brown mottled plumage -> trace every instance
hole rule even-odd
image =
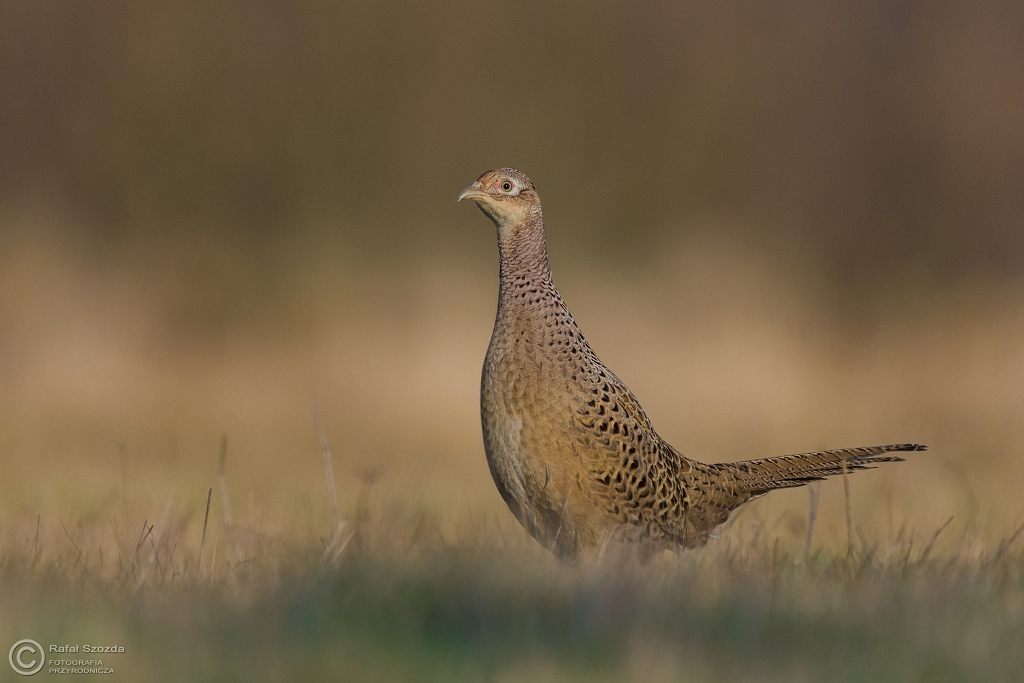
[[[772,490],[799,486],[842,472],[843,460],[851,471],[903,459],[887,453],[925,450],[925,445],[907,444],[834,450],[731,463],[706,464],[684,457],[659,436],[634,395],[593,353],[552,282],[548,262],[540,200],[530,179],[516,169],[502,168],[486,172],[458,197],[471,199],[497,225],[500,260],[500,288],[496,321],[482,372],[481,407],[485,450],[494,481],[513,514],[537,540],[563,558],[613,539],[637,543],[644,549],[701,547],[735,507]]]

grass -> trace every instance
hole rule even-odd
[[[284,680],[475,681],[676,681],[1010,681],[1024,670],[1024,551],[1019,530],[991,548],[977,548],[967,539],[952,539],[952,550],[940,554],[920,539],[938,535],[903,532],[870,542],[863,531],[851,555],[815,545],[804,559],[801,544],[773,534],[771,520],[743,514],[704,549],[676,555],[667,553],[642,566],[625,552],[606,557],[600,564],[561,565],[512,523],[466,514],[440,515],[410,507],[399,513],[382,504],[361,511],[360,542],[348,544],[333,562],[324,557],[329,538],[302,537],[297,527],[275,536],[237,525],[229,535],[220,524],[207,540],[208,563],[197,564],[204,513],[176,517],[166,512],[137,530],[77,523],[54,534],[8,524],[0,557],[0,634],[11,642],[29,636],[42,643],[123,644],[125,653],[103,655],[123,680],[265,681]]]

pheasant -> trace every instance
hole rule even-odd
[[[500,284],[496,320],[484,363],[481,386],[481,414],[486,458],[496,486],[514,516],[536,540],[560,557],[571,558],[613,540],[638,546],[646,556],[657,550],[701,547],[736,507],[774,490],[797,487],[843,472],[869,469],[880,463],[903,461],[896,453],[927,450],[923,444],[905,444],[839,449],[728,463],[708,464],[685,457],[659,436],[634,394],[592,351],[553,283],[548,260],[540,199],[530,178],[515,169],[501,168],[484,173],[457,198],[472,200],[497,227],[500,262]]]

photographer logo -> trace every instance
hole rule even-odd
[[[9,653],[9,662],[13,670],[20,675],[29,676],[38,673],[43,667],[45,663],[45,656],[43,648],[38,642],[30,639],[23,639],[15,642]]]

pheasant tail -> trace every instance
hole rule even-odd
[[[890,445],[829,450],[730,463],[723,463],[719,465],[735,478],[740,490],[749,493],[752,498],[777,489],[796,487],[842,473],[844,460],[848,471],[870,469],[877,463],[904,461],[902,457],[890,453],[921,451],[926,451],[928,446],[917,444],[894,444]]]

